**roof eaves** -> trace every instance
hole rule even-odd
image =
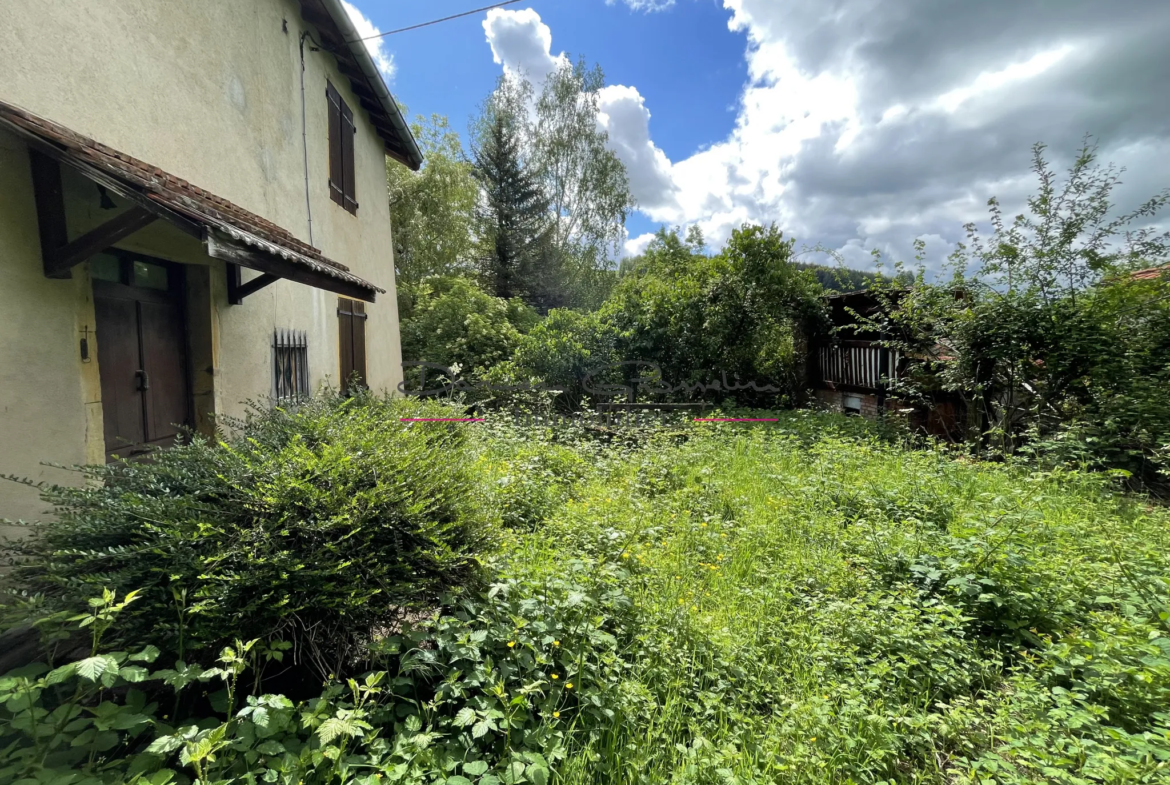
[[[373,92],[397,136],[396,141],[405,148],[404,155],[394,155],[404,164],[417,171],[423,163],[423,156],[404,117],[386,85],[374,61],[340,0],[315,0],[328,14],[346,48],[346,52],[357,64],[366,80],[367,85]]]
[[[346,284],[357,294],[372,301],[375,294],[385,290],[351,273],[347,267],[325,257],[319,250],[300,241],[288,231],[253,213],[161,169],[14,105],[0,101],[0,128],[11,130],[30,144],[96,182],[111,185],[115,192],[186,231],[204,237],[204,229],[211,229],[296,268]],[[318,288],[330,288],[322,283]]]

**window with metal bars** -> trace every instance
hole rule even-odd
[[[308,363],[307,334],[300,331],[274,329],[273,340],[274,374],[274,397],[279,401],[300,401],[308,398],[310,394]]]

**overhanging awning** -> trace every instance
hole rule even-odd
[[[204,243],[209,256],[265,274],[243,285],[253,291],[280,277],[371,303],[385,290],[359,277],[275,224],[180,178],[16,106],[0,101],[0,125],[26,140],[34,154],[33,173],[46,275],[67,278],[68,269],[157,219],[166,220]],[[105,224],[70,242],[66,236],[58,164],[64,164],[134,205]]]

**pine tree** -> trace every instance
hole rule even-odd
[[[487,101],[474,132],[473,150],[475,173],[483,192],[478,218],[483,246],[480,255],[480,271],[485,283],[495,296],[504,298],[521,297],[535,305],[536,284],[542,277],[541,262],[547,250],[548,205],[538,181],[526,164],[523,154],[526,128],[524,118],[524,94],[521,87],[513,84],[505,77],[496,91]]]

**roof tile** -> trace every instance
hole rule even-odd
[[[347,267],[324,256],[321,252],[270,221],[163,170],[53,122],[0,100],[0,118],[60,148],[68,157],[101,169],[145,194],[154,202],[198,222],[208,217],[253,235],[277,249],[290,251],[288,258],[309,268],[383,292],[383,290],[349,273]]]

